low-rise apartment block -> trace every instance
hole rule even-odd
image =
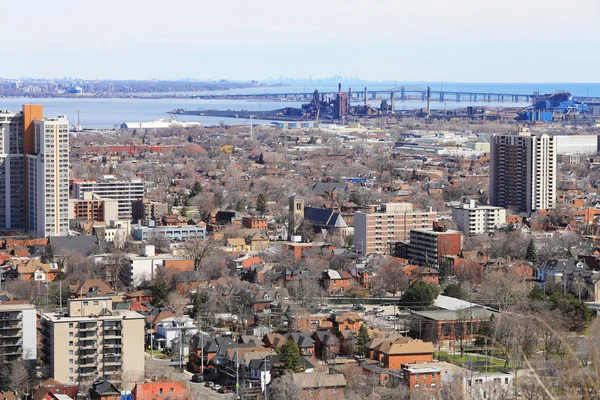
[[[68,311],[64,313],[45,313],[41,315],[42,335],[42,358],[50,366],[50,374],[53,379],[70,384],[94,381],[97,377],[101,377],[133,386],[131,382],[142,379],[144,371],[144,348],[145,320],[143,316],[135,312],[127,310],[113,310],[111,297],[72,298],[68,303]]]
[[[139,179],[134,179],[130,181],[119,181],[110,176],[105,176],[105,179],[101,181],[73,181],[73,197],[80,200],[84,200],[84,193],[94,193],[102,198],[109,199],[114,199],[118,201],[118,219],[131,220],[133,215],[132,208],[133,202],[143,199],[144,195],[144,183]]]
[[[398,242],[407,241],[409,237],[409,232],[413,229],[420,228],[425,229],[432,228],[437,216],[436,212],[430,209],[426,211],[421,211],[413,210],[413,205],[409,203],[387,203],[382,205],[380,212],[370,213],[356,212],[354,218],[354,247],[356,252],[362,254],[369,254],[373,253],[388,254],[390,245]]]
[[[464,203],[459,206],[452,209],[452,220],[456,223],[458,230],[468,235],[487,234],[491,233],[506,223],[506,209],[501,207],[487,206],[479,206],[475,204],[475,200],[471,200],[469,203]]]
[[[462,233],[458,231],[446,229],[441,223],[432,228],[420,229],[412,229],[410,232],[410,242],[407,246],[406,257],[410,263],[415,263],[420,265],[424,265],[428,263],[432,265],[435,264],[439,265],[443,256],[452,255],[458,255],[462,248]]]

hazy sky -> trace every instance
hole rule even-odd
[[[356,76],[368,80],[489,82],[598,82],[600,67],[600,0],[329,0],[187,0],[101,0],[0,0],[0,35],[3,39],[0,54],[0,77],[65,77],[135,79],[173,79],[187,77],[203,79],[262,79],[279,76],[296,77]]]

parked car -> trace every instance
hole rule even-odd
[[[353,307],[354,310],[357,311],[361,311],[365,309],[364,305],[360,304],[355,304]]]
[[[205,383],[205,387],[207,387],[211,389],[214,388],[215,384],[214,382],[209,381]]]
[[[213,386],[212,389],[216,391],[219,391],[222,387],[221,385],[217,384]]]
[[[201,383],[205,381],[203,374],[194,374],[192,377],[192,382],[199,383]]]
[[[224,394],[229,392],[228,388],[226,387],[222,387],[218,389],[219,394],[220,393],[224,393]]]
[[[384,312],[384,309],[382,308],[377,307],[379,308],[375,308],[372,310],[376,313],[379,313]]]
[[[395,320],[396,318],[395,316],[389,315],[385,317],[386,320],[391,321]]]

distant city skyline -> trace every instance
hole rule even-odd
[[[596,22],[600,14],[600,4],[594,0],[581,0],[569,7],[555,0],[484,2],[474,0],[406,2],[383,0],[371,3],[355,0],[321,2],[306,0],[300,5],[269,0],[216,2],[136,0],[118,2],[114,0],[82,2],[67,0],[59,3],[31,0],[27,2],[3,2],[0,6],[1,15],[24,16],[28,22],[24,30],[23,18],[5,18],[0,26],[0,36],[19,39],[3,43],[3,58],[8,61],[0,64],[0,77],[15,78],[30,76],[44,78],[71,76],[86,79],[196,79],[265,80],[282,76],[302,78],[340,75],[369,81],[522,82],[599,82],[596,66],[600,63],[600,54],[594,50],[600,43],[600,27]]]

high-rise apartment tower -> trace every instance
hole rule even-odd
[[[514,209],[518,212],[529,213],[536,210],[554,209],[556,200],[556,147],[554,137],[545,134],[539,135],[533,135],[527,131],[521,131],[517,134],[507,134],[495,135],[491,138],[490,179],[490,199],[491,205]]]

